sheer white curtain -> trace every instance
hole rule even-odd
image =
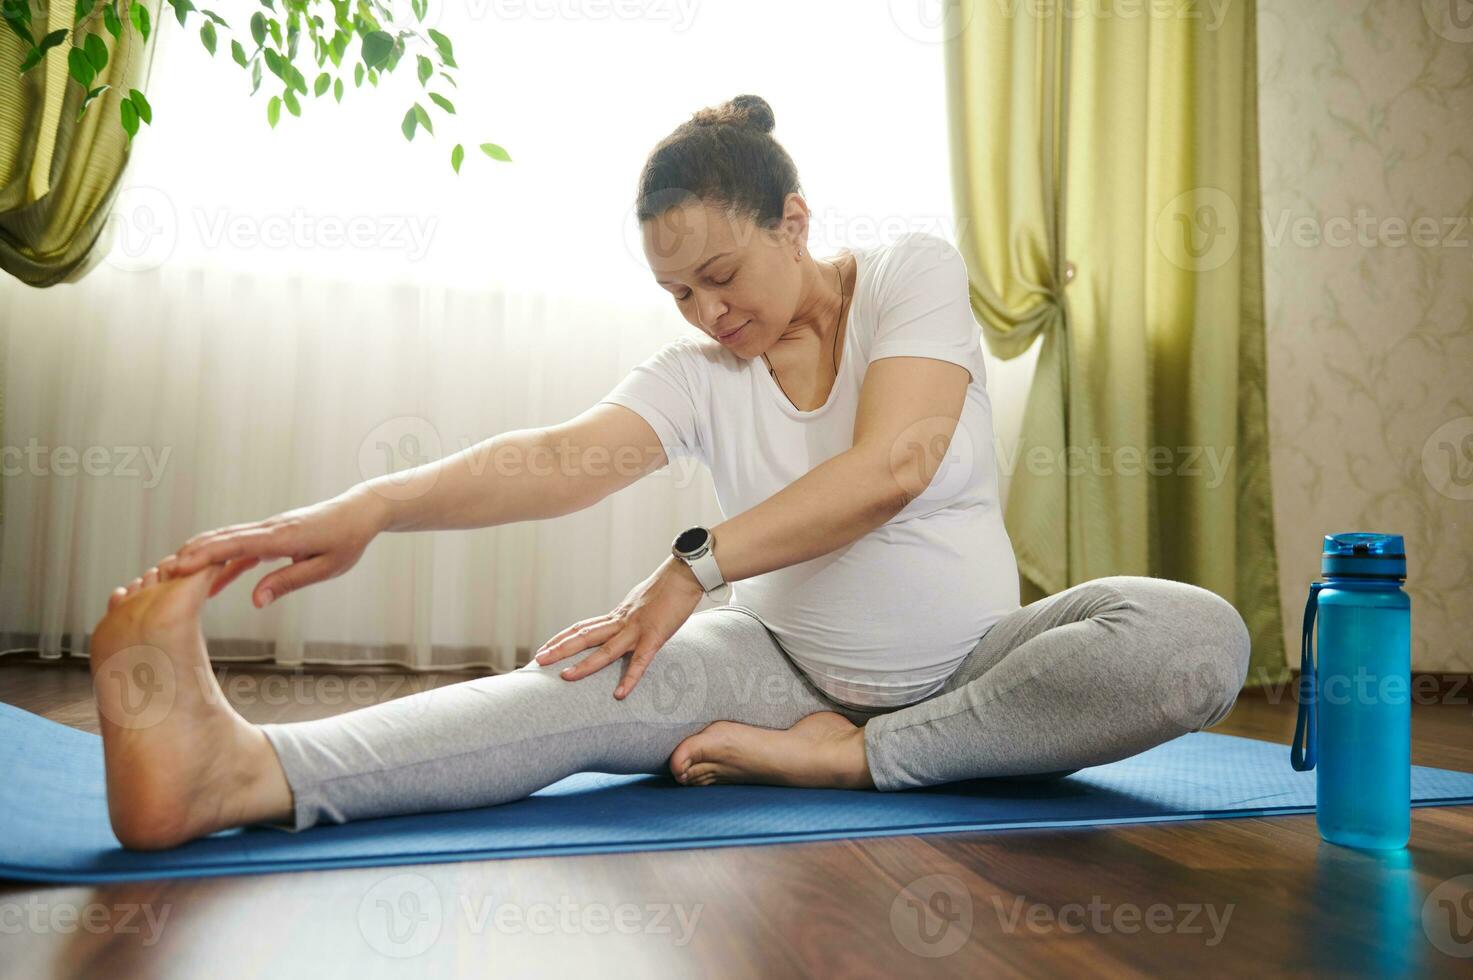
[[[953,236],[939,39],[902,5],[649,3],[642,6],[539,4],[431,7],[431,20],[455,39],[461,87],[443,88],[460,113],[437,119],[438,139],[403,140],[396,123],[419,90],[412,73],[349,93],[341,107],[311,102],[272,132],[243,78],[168,24],[150,88],[156,121],[139,136],[108,259],[80,283],[39,291],[0,281],[0,337],[4,354],[4,520],[0,527],[0,646],[80,651],[111,590],[203,528],[261,517],[334,494],[357,481],[518,428],[564,420],[600,398],[637,360],[689,330],[644,267],[630,213],[639,167],[650,147],[695,109],[749,91],[770,101],[815,215],[811,246],[818,255],[920,228]],[[680,527],[721,520],[706,471],[680,461],[591,509],[559,519],[467,532],[383,536],[350,574],[255,611],[242,582],[209,604],[205,625],[216,658],[510,669],[557,629],[611,607],[662,560]],[[1008,459],[1032,362],[988,361],[1001,450]],[[499,165],[472,151],[457,178],[447,164],[453,142],[503,144],[516,162]]]

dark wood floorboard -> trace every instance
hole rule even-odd
[[[1414,808],[1412,840],[1406,851],[1375,855],[1320,842],[1312,815],[1075,829],[930,835],[735,848],[521,859],[76,887],[45,887],[0,881],[0,977],[264,976],[363,977],[460,973],[524,976],[1059,976],[1473,976],[1473,898],[1456,896],[1473,885],[1473,807]],[[223,689],[246,717],[257,722],[311,719],[463,679],[464,675],[296,674],[233,666],[223,670]],[[97,731],[85,663],[39,664],[0,659],[0,699],[81,729]],[[1473,772],[1473,690],[1456,683],[1417,699],[1413,713],[1414,763]],[[1245,693],[1217,732],[1288,743],[1294,728],[1294,701],[1288,688]],[[418,888],[439,896],[438,930],[390,936],[380,902],[397,902],[409,921],[404,895]]]

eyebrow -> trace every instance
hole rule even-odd
[[[731,254],[731,252],[723,252],[709,258],[698,267],[694,272],[698,275],[709,265],[718,259]],[[657,279],[656,282],[662,285],[667,285],[671,284],[669,281]]]

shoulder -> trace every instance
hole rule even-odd
[[[897,237],[887,248],[889,263],[910,268],[928,268],[940,266],[966,267],[959,251],[951,241],[933,233],[922,231],[912,231]]]
[[[703,387],[714,373],[730,366],[726,363],[735,356],[714,340],[687,336],[682,336],[669,341],[651,355],[646,364],[678,379],[693,389]]]
[[[871,247],[874,269],[874,288],[881,293],[887,292],[895,283],[920,278],[965,279],[967,275],[965,261],[955,245],[945,238],[930,232],[912,231],[901,235],[888,244]]]
[[[871,247],[870,259],[872,266],[869,285],[870,293],[882,308],[916,293],[929,294],[968,290],[968,273],[965,261],[955,245],[945,238],[929,232],[913,231],[902,234],[888,244]]]

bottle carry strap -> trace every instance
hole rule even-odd
[[[1317,726],[1316,707],[1316,667],[1312,654],[1319,591],[1327,585],[1323,582],[1312,582],[1303,615],[1299,688],[1299,701],[1296,727],[1291,748],[1291,764],[1296,771],[1314,770],[1317,754],[1316,730]]]

